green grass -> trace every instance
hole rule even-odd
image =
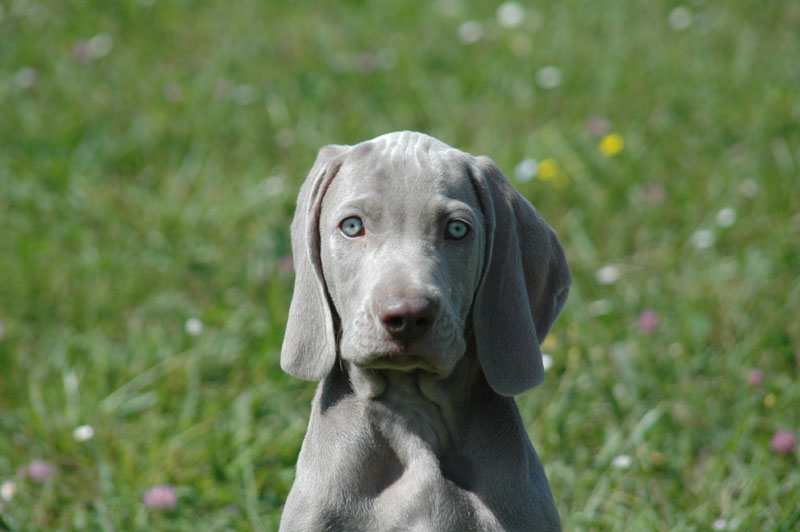
[[[522,158],[553,159],[564,174],[557,181],[516,182],[561,236],[574,276],[574,291],[546,346],[554,361],[545,384],[517,398],[532,439],[543,459],[567,531],[705,531],[722,518],[733,531],[800,529],[800,458],[771,452],[769,442],[776,429],[800,430],[800,192],[800,10],[795,2],[690,1],[691,25],[679,31],[669,25],[676,2],[577,1],[524,3],[528,14],[521,28],[502,28],[494,17],[498,3],[377,1],[322,2],[100,1],[0,0],[0,482],[15,481],[17,494],[3,505],[1,530],[165,531],[276,530],[306,422],[314,385],[282,374],[278,357],[293,281],[281,261],[289,252],[288,228],[297,191],[319,148],[326,143],[354,143],[394,129],[422,130],[462,149],[492,156],[511,178]],[[604,117],[626,143],[621,153],[606,158],[585,126],[591,116]],[[141,501],[145,489],[164,482],[175,485],[180,499],[171,511],[148,510]],[[24,468],[36,458],[52,463],[55,472],[42,484],[25,477]],[[564,80],[552,90],[538,87],[535,73],[548,64],[560,68]],[[484,36],[469,46],[458,41],[458,27],[469,19],[481,22]],[[650,334],[638,330],[636,317],[646,308],[657,312],[660,327]],[[614,284],[598,284],[595,274],[604,265],[616,265],[621,276]],[[71,431],[82,423],[94,426],[95,438],[77,443]],[[725,206],[735,209],[736,222],[723,228],[715,217]],[[187,335],[184,323],[194,316],[205,325],[200,336]],[[713,245],[698,249],[693,234],[712,230]],[[751,367],[763,370],[761,387],[746,384]],[[612,467],[613,458],[625,454],[633,459],[626,470]]]

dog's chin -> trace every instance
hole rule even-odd
[[[448,374],[451,368],[446,355],[438,352],[434,353],[414,346],[405,346],[398,344],[390,344],[364,354],[353,361],[362,368],[372,370],[387,370],[405,372],[421,371],[435,374],[444,375]]]
[[[436,364],[426,356],[406,353],[398,353],[396,354],[376,354],[360,365],[363,368],[375,370],[391,370],[405,372],[412,372],[418,370],[434,373],[443,373],[446,368]]]
[[[415,342],[407,343],[391,338],[386,337],[366,342],[350,343],[351,337],[345,336],[340,346],[340,352],[343,359],[365,370],[375,371],[422,372],[443,376],[449,375],[457,361],[464,353],[466,347],[463,342],[453,341],[444,342],[422,339]]]

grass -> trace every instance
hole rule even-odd
[[[545,346],[554,359],[545,384],[517,398],[532,439],[543,459],[567,531],[797,530],[800,525],[800,458],[769,450],[775,430],[800,431],[800,211],[800,9],[792,2],[628,2],[600,1],[525,2],[526,18],[516,29],[497,24],[496,3],[383,1],[301,2],[76,1],[0,0],[0,482],[15,482],[16,494],[3,502],[1,530],[169,531],[276,530],[305,426],[314,386],[281,373],[278,356],[291,292],[288,229],[297,190],[321,145],[355,142],[395,129],[422,130],[470,152],[491,155],[558,231],[576,280],[569,301]],[[175,485],[179,501],[173,510],[153,510],[142,503],[145,490],[159,484]],[[529,157],[555,172],[550,179],[519,180],[513,169]],[[625,141],[622,151],[609,157],[598,150],[599,137],[614,131]],[[36,458],[53,464],[53,473],[41,483],[24,474],[26,466]],[[548,90],[537,84],[537,73],[548,64],[560,69],[561,82]],[[459,41],[459,27],[469,19],[481,23],[482,35],[471,45]],[[636,325],[644,310],[655,311],[659,326],[649,333]],[[617,282],[600,284],[595,273],[607,264],[617,268]],[[76,442],[72,430],[86,423],[95,429],[94,439]],[[201,334],[188,334],[185,323],[194,317],[203,323]],[[761,386],[747,384],[752,367],[765,374]],[[733,208],[734,224],[717,215]]]

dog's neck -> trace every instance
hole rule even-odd
[[[500,396],[489,387],[482,372],[475,352],[469,348],[447,376],[443,376],[421,370],[407,372],[392,370],[376,370],[364,368],[345,361],[333,371],[339,375],[331,375],[324,386],[331,389],[330,397],[341,399],[342,395],[363,405],[364,411],[377,430],[384,431],[405,430],[424,440],[436,455],[453,455],[453,448],[462,438],[469,422],[474,422],[476,411],[500,403],[506,408],[517,411],[513,399]],[[320,406],[325,410],[327,394],[323,392]]]
[[[339,494],[367,493],[376,496],[392,493],[401,498],[417,493],[410,486],[436,486],[452,495],[452,489],[481,494],[483,503],[493,508],[507,503],[503,497],[494,501],[495,486],[503,483],[523,487],[531,484],[530,474],[543,474],[528,439],[514,399],[497,394],[487,382],[475,352],[468,349],[449,375],[441,377],[419,371],[409,372],[367,370],[346,363],[336,364],[333,370],[320,384],[315,399],[309,431],[327,435],[334,441],[307,438],[300,457],[325,473],[316,478],[316,489],[329,490],[339,502]],[[344,442],[348,451],[332,460],[328,448]],[[460,495],[456,498],[463,502],[467,500]]]

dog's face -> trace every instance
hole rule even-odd
[[[477,195],[465,166],[444,151],[397,152],[382,147],[366,146],[346,159],[324,195],[319,223],[320,249],[323,277],[339,321],[339,353],[344,360],[372,369],[423,370],[446,375],[466,350],[465,326],[480,279],[485,249],[485,223]]]
[[[554,233],[527,200],[518,193],[492,159],[470,155],[423,134],[397,131],[354,146],[329,145],[322,149],[300,192],[291,233],[296,272],[295,285],[281,356],[281,366],[292,375],[318,381],[329,375],[339,356],[347,362],[371,369],[423,370],[447,376],[471,339],[486,380],[498,394],[515,395],[536,385],[545,377],[538,340],[546,335],[565,302],[571,279],[563,251]]]

